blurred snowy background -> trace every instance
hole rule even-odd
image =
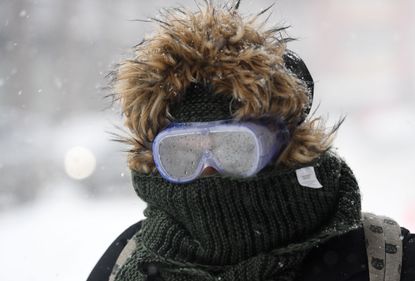
[[[120,232],[141,218],[144,205],[133,192],[126,163],[126,147],[111,141],[108,131],[116,131],[113,126],[122,124],[119,108],[104,100],[105,75],[113,64],[129,53],[128,48],[139,42],[145,33],[152,32],[152,24],[130,21],[154,16],[159,8],[181,4],[196,8],[193,0],[184,1],[92,0],[54,1],[50,0],[1,0],[0,5],[0,265],[0,280],[8,281],[27,280],[84,280],[105,249]],[[328,118],[331,125],[341,116],[348,115],[346,121],[340,130],[336,144],[340,153],[353,169],[359,181],[363,197],[363,209],[395,218],[400,224],[415,232],[415,76],[415,2],[410,0],[352,0],[348,1],[334,0],[305,1],[277,0],[270,23],[292,25],[288,34],[300,40],[290,43],[289,48],[300,54],[307,64],[315,80],[315,105],[320,104],[318,113]],[[241,10],[247,14],[269,6],[275,0],[249,1],[242,1]]]

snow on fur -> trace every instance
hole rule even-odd
[[[191,83],[202,83],[211,85],[215,95],[230,95],[241,106],[233,113],[234,118],[257,117],[265,114],[279,116],[288,123],[293,133],[291,143],[278,161],[289,166],[310,161],[318,156],[330,146],[331,134],[326,134],[318,119],[307,121],[297,127],[298,121],[302,116],[304,106],[308,103],[307,86],[284,66],[283,55],[286,49],[286,43],[290,38],[283,37],[284,27],[265,29],[265,22],[259,22],[259,18],[266,10],[252,17],[244,17],[238,11],[239,1],[227,3],[224,8],[206,1],[205,5],[194,11],[183,8],[166,9],[158,18],[151,19],[159,26],[154,34],[134,47],[134,57],[121,63],[114,72],[114,96],[121,101],[123,114],[126,118],[125,125],[130,129],[132,136],[118,140],[132,145],[129,155],[129,168],[147,173],[154,171],[154,165],[151,148],[151,143],[159,131],[169,124],[173,119],[170,113],[170,108],[179,103],[182,96]]]

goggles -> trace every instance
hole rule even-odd
[[[173,183],[185,183],[196,179],[206,167],[212,167],[222,174],[240,177],[247,177],[255,175],[280,153],[288,141],[289,133],[287,127],[281,122],[274,119],[270,120],[243,121],[227,120],[208,122],[173,123],[157,135],[153,143],[153,156],[155,164],[162,177]]]

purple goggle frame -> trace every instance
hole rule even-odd
[[[240,177],[249,177],[254,175],[266,166],[273,158],[278,157],[287,143],[290,134],[284,123],[279,120],[267,118],[245,121],[226,120],[207,122],[173,123],[157,135],[152,145],[154,162],[162,177],[173,183],[185,183],[193,180],[200,176],[206,167],[212,167],[222,174]]]

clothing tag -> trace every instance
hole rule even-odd
[[[312,188],[321,188],[323,187],[316,177],[316,173],[315,172],[314,167],[310,166],[311,167],[306,167],[299,169],[296,170],[296,173],[298,181],[302,186]]]

